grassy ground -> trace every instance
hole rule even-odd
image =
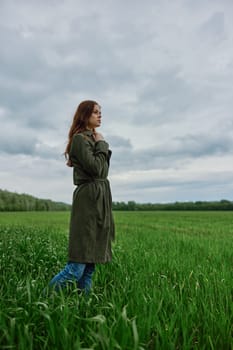
[[[46,298],[42,296],[41,292],[48,282],[66,263],[67,241],[69,213],[0,213],[0,349],[37,349],[120,349],[124,350],[143,349],[224,349],[232,349],[232,330],[233,318],[232,293],[233,212],[115,212],[115,217],[117,232],[117,238],[113,248],[114,255],[112,264],[99,265],[94,276],[93,291],[89,298],[78,296],[76,289],[69,293]]]

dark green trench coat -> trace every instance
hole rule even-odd
[[[71,214],[68,257],[70,261],[84,263],[105,263],[112,260],[111,242],[114,238],[115,233],[112,212],[112,200],[109,182],[107,178],[111,154],[108,143],[104,141],[99,141],[95,142],[91,131],[85,131],[73,136],[70,153],[69,155],[73,165],[73,180],[76,187],[73,194],[73,200]]]

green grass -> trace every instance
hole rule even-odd
[[[146,349],[170,349],[233,349],[232,340],[233,309],[232,302],[233,212],[114,212],[116,222],[117,238],[113,248],[113,263],[105,265],[98,265],[93,282],[93,291],[89,299],[78,295],[75,289],[68,294],[54,295],[48,298],[42,297],[41,292],[51,278],[63,267],[66,262],[69,213],[53,212],[35,213],[0,213],[0,349],[15,349],[19,350],[40,349],[102,349],[106,350],[117,349],[127,350]]]

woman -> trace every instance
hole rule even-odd
[[[96,128],[101,125],[101,106],[95,101],[88,100],[80,103],[74,116],[72,124],[69,131],[69,136],[67,146],[65,151],[65,155],[68,160],[67,165],[73,167],[73,180],[76,187],[73,194],[73,200],[71,213],[68,256],[68,262],[63,270],[50,281],[49,286],[57,290],[66,286],[71,283],[76,282],[78,288],[88,294],[90,290],[92,277],[96,263],[105,263],[111,261],[112,257],[111,248],[111,242],[114,238],[114,223],[111,208],[112,202],[110,186],[107,178],[111,153],[109,146],[101,134],[96,132]]]

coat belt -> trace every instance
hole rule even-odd
[[[81,179],[77,181],[76,185],[80,185],[89,183],[102,182],[108,182],[108,181],[107,177],[106,179],[96,178],[92,178],[94,179]]]

